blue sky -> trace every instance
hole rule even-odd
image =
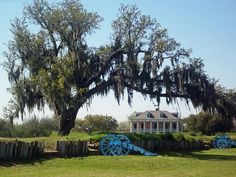
[[[236,59],[235,55],[236,49],[236,0],[178,0],[148,0],[150,1],[139,0],[81,0],[82,3],[88,11],[95,11],[105,19],[101,24],[100,29],[89,38],[89,42],[93,45],[97,45],[104,44],[109,41],[109,37],[111,33],[111,22],[117,15],[117,10],[121,3],[126,4],[136,4],[143,13],[156,18],[163,28],[167,28],[170,36],[175,38],[178,41],[186,48],[192,48],[193,52],[193,56],[204,58],[205,69],[210,76],[219,79],[219,83],[228,88],[236,88],[236,63]],[[83,117],[87,114],[104,114],[111,115],[120,121],[125,120],[129,114],[135,111],[142,111],[156,109],[150,100],[144,100],[140,94],[135,94],[132,108],[128,106],[126,96],[119,107],[111,93],[108,97],[96,97],[89,108],[84,107],[79,112],[78,117]],[[11,34],[9,30],[10,26],[10,20],[16,16],[20,16],[24,5],[25,4],[33,1],[31,0],[0,0],[0,21],[1,25],[0,36],[0,63],[4,60],[2,53],[6,49],[5,45],[11,38]],[[1,67],[0,72],[0,117],[2,114],[2,107],[7,104],[10,96],[5,89],[9,87],[6,73]],[[191,113],[197,113],[194,109],[189,110],[183,102],[178,105],[173,105],[167,106],[163,101],[160,108],[171,111],[181,111],[181,115],[185,116]],[[45,114],[50,114],[47,110]],[[57,2],[51,0],[49,2]]]

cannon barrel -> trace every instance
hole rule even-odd
[[[115,156],[128,155],[130,151],[133,151],[138,152],[146,156],[154,156],[158,154],[154,153],[144,150],[144,149],[134,145],[130,143],[130,140],[124,135],[118,135],[110,134],[106,136],[102,138],[102,139],[99,143],[99,148],[102,154],[108,156]]]

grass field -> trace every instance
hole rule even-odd
[[[77,158],[65,159],[61,158],[51,159],[41,159],[37,161],[5,162],[0,163],[0,177],[31,177],[29,176],[37,177],[114,177],[236,177],[236,148],[223,150],[211,150],[196,152],[172,153],[164,154],[154,157],[149,157],[132,155],[120,157],[92,156],[81,158]]]

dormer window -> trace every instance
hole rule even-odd
[[[149,112],[147,112],[147,118],[154,118],[153,114],[152,114]]]
[[[162,111],[160,114],[160,118],[168,118]]]

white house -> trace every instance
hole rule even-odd
[[[130,132],[133,133],[147,133],[145,132],[154,133],[166,133],[177,132],[181,131],[181,120],[178,116],[178,113],[171,113],[167,111],[164,111],[159,110],[155,111],[148,111],[137,113],[136,112],[136,116],[130,120]]]

